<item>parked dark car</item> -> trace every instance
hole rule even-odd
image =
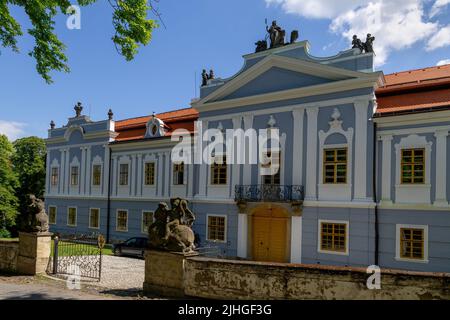
[[[145,253],[145,251],[148,247],[148,239],[141,237],[135,237],[127,240],[121,243],[113,244],[113,251],[114,255],[119,256],[133,256],[143,258]]]

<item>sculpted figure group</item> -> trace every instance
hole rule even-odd
[[[375,37],[374,37],[370,34],[368,34],[366,40],[367,41],[363,43],[355,34],[353,37],[352,44],[352,48],[356,48],[360,50],[360,53],[364,53],[362,52],[368,53],[372,53],[374,52],[373,45],[374,40],[375,42]]]
[[[149,244],[152,249],[165,250],[165,251],[189,253],[195,249],[194,240],[195,242],[195,236],[192,230],[192,226],[195,220],[195,216],[192,211],[188,208],[188,201],[180,198],[175,198],[170,200],[171,208],[165,203],[161,202],[155,212],[155,221],[149,228]]]

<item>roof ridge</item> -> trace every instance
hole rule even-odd
[[[185,108],[177,109],[171,111],[167,111],[162,113],[158,113],[155,115],[160,116],[167,114],[181,111],[186,110],[192,109],[195,110],[195,108],[189,107]],[[145,116],[134,117],[118,120],[117,119],[116,123],[119,122],[124,122],[132,120],[136,120],[150,117],[153,115],[147,115]],[[183,116],[178,116],[181,117]],[[174,118],[176,118],[175,116]]]
[[[447,65],[435,66],[428,67],[413,69],[407,70],[395,72],[388,74],[384,75],[387,76],[391,76],[399,74],[409,73],[413,72],[429,70],[434,69],[440,69],[444,67],[450,67],[450,64],[445,64]]]

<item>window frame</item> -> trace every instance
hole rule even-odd
[[[172,166],[172,185],[177,186],[181,186],[185,185],[185,173],[186,175],[185,168],[185,163],[183,162],[179,162],[181,163],[173,163]],[[183,180],[180,184],[179,178],[181,177],[177,176],[177,183],[175,183],[175,174],[176,172],[178,173],[181,171],[177,170],[177,171],[175,169],[176,167],[181,168],[179,167],[183,168],[182,173],[183,171],[183,176],[182,180]]]
[[[55,188],[56,187],[59,185],[60,171],[60,170],[59,166],[52,166],[51,168],[51,172],[50,183],[51,187]],[[53,172],[56,168],[56,183],[54,183],[54,177]]]
[[[349,245],[350,247],[349,239],[349,235],[350,231],[349,226],[349,221],[347,220],[333,220],[319,219],[318,222],[318,252],[321,253],[326,254],[341,255],[348,256],[349,254]],[[346,226],[345,243],[345,251],[335,251],[322,249],[322,225],[323,223],[328,224],[342,224]]]
[[[400,153],[400,185],[424,185],[426,180],[426,148],[422,147],[414,148],[413,146],[408,148],[401,148]],[[414,180],[415,176],[415,172],[414,167],[419,165],[423,166],[422,173],[423,171],[422,182],[415,182]],[[411,182],[404,182],[404,170],[403,165],[411,165]],[[413,160],[415,160],[415,151],[421,150],[422,154],[423,162],[421,163],[417,163]],[[404,152],[411,151],[411,162],[404,162]]]
[[[144,186],[149,187],[154,187],[156,184],[156,162],[154,161],[148,161],[144,162]],[[153,165],[153,169],[152,182],[151,184],[148,183],[147,178],[147,165],[149,165],[151,164]]]
[[[210,242],[219,243],[227,243],[227,227],[228,219],[227,215],[219,214],[207,214],[206,219],[206,241]],[[209,229],[209,218],[211,217],[215,217],[224,218],[224,240],[220,240],[212,239],[210,238]]]
[[[80,185],[80,169],[79,165],[71,165],[70,168],[70,186],[72,187],[76,187]],[[76,167],[76,175],[74,175],[73,171]],[[76,183],[74,183],[74,177],[76,177]]]
[[[103,165],[99,163],[93,163],[92,166],[92,178],[91,176],[92,182],[92,187],[96,188],[100,188],[102,186],[103,174]],[[99,173],[100,175],[99,180],[99,184],[95,184],[95,167],[100,167],[100,171]]]
[[[348,181],[349,157],[348,159],[349,154],[348,147],[334,147],[324,146],[323,151],[323,164],[322,162],[323,178],[322,183],[325,185],[348,185]],[[337,154],[339,150],[345,150],[345,181],[343,182],[337,182],[337,166],[344,164],[344,162],[338,160]],[[333,182],[327,182],[326,179],[327,179],[326,168],[327,165],[333,165]],[[329,163],[326,159],[326,151],[334,151],[334,160]]]
[[[217,155],[212,157],[212,162],[210,166],[210,179],[209,184],[212,186],[216,187],[227,186],[228,184],[229,173],[228,164],[226,161],[226,155]],[[214,170],[216,169],[215,166],[221,166],[216,170],[221,170],[219,169],[225,170],[225,182],[223,183],[218,183],[214,180],[216,175],[215,176]],[[216,163],[215,160],[217,158],[222,158],[224,162],[220,163]],[[219,173],[219,181],[220,179],[220,171]]]
[[[100,229],[100,225],[101,209],[99,208],[89,208],[89,229],[94,229],[98,230]],[[97,221],[98,227],[93,227],[91,224],[91,220],[92,210],[98,210],[98,216]]]
[[[67,207],[67,226],[72,227],[77,227],[78,215],[78,208],[74,206],[71,206]],[[69,220],[70,213],[70,209],[75,209],[75,223],[73,224],[69,224],[70,218]]]
[[[280,148],[278,151],[273,151],[269,149],[270,150],[265,150],[265,152],[263,152],[264,156],[264,157],[269,158],[268,155],[270,152],[270,165],[262,164],[260,164],[260,169],[261,169],[265,166],[269,167],[269,169],[272,165],[272,154],[274,153],[278,153],[278,163],[279,167],[277,173],[273,175],[266,175],[260,174],[261,185],[267,186],[271,186],[272,185],[277,186],[281,185],[282,175],[282,152]],[[270,179],[270,183],[266,183],[266,179]],[[275,180],[279,180],[277,184]]]
[[[154,211],[148,210],[142,210],[141,215],[141,233],[146,234],[148,233],[148,228],[155,220],[154,215]],[[144,228],[144,214],[146,213],[151,213],[152,215],[152,217],[150,225],[145,229]]]
[[[119,163],[119,168],[118,176],[119,180],[118,183],[120,187],[128,187],[130,184],[130,164],[128,163]],[[123,184],[122,182],[123,182],[122,178],[125,173],[122,173],[122,166],[126,166],[127,167],[126,176],[126,183]]]
[[[53,205],[49,205],[48,208],[48,212],[49,224],[52,225],[56,225],[57,223],[57,206]],[[53,223],[50,219],[50,209],[53,208],[55,209],[55,219]]]
[[[396,245],[395,243],[396,251],[395,260],[399,261],[417,263],[429,263],[429,229],[428,225],[423,225],[401,224],[396,224]],[[410,258],[402,257],[401,254],[401,229],[423,229],[423,259]]]
[[[117,232],[128,232],[129,216],[129,210],[123,209],[117,209],[116,212],[116,228],[115,228]],[[119,212],[121,211],[126,212],[127,216],[126,225],[126,230],[122,230],[118,228]]]

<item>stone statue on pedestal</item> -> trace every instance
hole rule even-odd
[[[285,30],[278,26],[276,21],[273,21],[271,26],[270,27],[266,26],[266,29],[269,34],[270,39],[271,43],[270,44],[270,48],[274,48],[279,47],[284,45],[285,37]]]
[[[29,197],[30,203],[29,207],[29,211],[27,212],[26,223],[23,227],[23,231],[28,232],[32,232],[45,233],[49,231],[49,220],[48,216],[45,211],[45,203],[41,199],[37,199],[35,195],[30,195]]]
[[[175,252],[189,253],[195,249],[194,240],[195,242],[195,236],[191,227],[195,220],[195,216],[188,207],[188,201],[180,198],[175,198],[170,200],[171,204],[171,209],[166,203],[161,202],[155,212],[155,221],[149,228],[149,243],[151,248],[154,249]]]

